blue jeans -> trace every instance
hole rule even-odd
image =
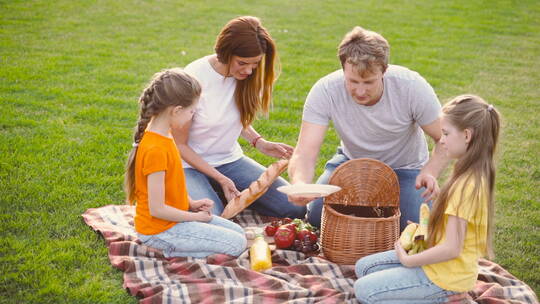
[[[304,218],[306,213],[306,206],[297,206],[289,202],[286,195],[278,191],[277,187],[290,184],[280,177],[270,186],[266,193],[248,207],[262,215],[278,217]],[[222,189],[219,183],[193,168],[184,168],[188,192],[191,198],[196,200],[199,199],[208,198],[214,201],[213,214],[220,215],[224,208],[223,201],[226,201],[224,197]],[[248,157],[245,156],[236,161],[215,167],[215,169],[233,181],[239,191],[248,188],[251,183],[259,178],[266,168]]]
[[[397,257],[395,250],[392,250],[384,252],[378,253],[359,259],[355,266],[355,271],[356,275],[359,279],[354,283],[354,289],[357,300],[361,303],[443,303],[447,301],[447,297],[456,293],[456,292],[444,290],[430,281],[421,267],[414,267],[410,268],[402,265]]]
[[[165,257],[188,257],[203,258],[212,254],[221,253],[233,256],[239,256],[246,249],[247,241],[243,229],[236,223],[214,215],[211,221],[207,223],[194,221],[180,222],[164,232],[154,235],[148,235],[138,234],[141,241],[147,246],[162,250]]]
[[[416,180],[420,170],[416,169],[393,169],[398,178],[400,189],[400,212],[401,210],[400,225],[402,231],[407,226],[407,220],[418,222],[419,218],[419,210],[420,206],[423,201],[421,194],[424,190],[424,187],[418,190],[415,188]],[[336,154],[327,162],[323,173],[318,179],[316,183],[319,184],[327,184],[333,171],[341,164],[349,160],[349,158],[343,154],[342,150],[339,147]],[[321,223],[322,208],[324,199],[320,198],[308,204],[308,222],[315,226],[320,227]]]

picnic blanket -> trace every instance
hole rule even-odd
[[[103,236],[108,247],[111,264],[124,272],[124,286],[130,294],[139,298],[141,303],[335,303],[357,303],[354,295],[353,284],[356,279],[353,265],[337,265],[317,256],[307,256],[301,253],[287,250],[274,250],[272,255],[273,267],[261,273],[250,270],[248,250],[238,257],[216,254],[205,259],[189,258],[165,258],[160,251],[140,244],[133,226],[134,207],[126,205],[109,205],[98,208],[90,208],[82,216],[85,222],[94,230]],[[536,296],[530,287],[517,279],[498,265],[486,260],[481,260],[478,281],[473,291],[455,296],[449,299],[449,303],[538,303]],[[249,210],[245,210],[233,219],[243,227],[261,227],[272,218],[262,217]]]

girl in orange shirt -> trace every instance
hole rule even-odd
[[[245,250],[247,241],[243,230],[239,225],[210,213],[214,202],[208,199],[192,200],[188,195],[180,154],[170,132],[172,127],[180,128],[191,120],[201,92],[200,83],[180,69],[170,69],[155,74],[150,84],[144,90],[139,100],[140,107],[139,120],[135,129],[133,148],[128,159],[125,178],[125,188],[127,199],[130,203],[136,202],[135,228],[141,241],[146,245],[162,250],[166,257],[183,257],[188,256],[201,258],[216,253],[221,253],[238,256]]]
[[[462,95],[455,98],[443,107],[441,119],[442,136],[440,141],[448,157],[456,160],[452,174],[435,202],[430,216],[428,228],[428,249],[417,254],[408,255],[397,240],[394,250],[379,253],[362,258],[356,264],[355,269],[358,279],[354,285],[356,297],[362,303],[446,303],[449,295],[472,290],[478,276],[478,258],[482,256],[491,256],[491,227],[493,227],[493,197],[495,178],[494,153],[497,145],[500,126],[500,116],[497,110],[478,96],[470,95]]]

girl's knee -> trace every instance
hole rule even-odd
[[[232,245],[231,255],[234,256],[238,256],[242,254],[245,250],[247,246],[247,240],[244,234],[236,233],[234,234],[238,235],[235,237],[235,241],[232,243],[233,247]]]
[[[358,278],[359,278],[363,277],[366,273],[367,264],[366,261],[366,257],[364,257],[357,260],[357,262],[355,264],[355,273],[357,277]]]
[[[235,231],[239,233],[244,236],[245,239],[245,232],[243,228],[239,225],[233,222],[231,223],[233,224],[231,228]]]
[[[354,290],[355,296],[356,298],[359,302],[364,304],[369,303],[367,298],[366,296],[369,284],[366,284],[367,280],[360,278],[354,284]]]

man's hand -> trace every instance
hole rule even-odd
[[[287,196],[289,201],[296,205],[304,206],[311,202],[312,201],[320,197],[321,196],[307,196],[293,195],[289,195]]]
[[[294,148],[291,146],[284,143],[279,143],[275,142],[267,141],[261,138],[256,144],[256,148],[260,150],[263,154],[280,159],[289,159],[292,155]]]
[[[424,199],[425,202],[432,200],[434,200],[438,195],[440,191],[436,178],[430,174],[424,173],[421,172],[417,177],[416,180],[416,189],[419,189],[423,187],[426,189],[421,195]]]

